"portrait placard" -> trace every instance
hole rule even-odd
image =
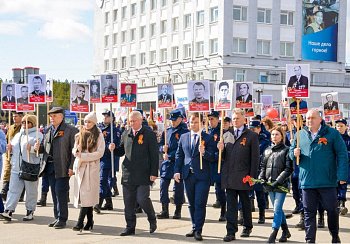
[[[253,88],[253,82],[235,82],[235,96],[236,94],[235,100],[235,104],[236,108],[253,108],[253,98],[252,94]]]
[[[116,74],[107,74],[105,75],[101,75],[101,88],[100,86],[101,94],[101,102],[104,103],[113,103],[118,102],[118,82],[119,84],[118,75]]]
[[[46,93],[46,75],[44,74],[29,74],[28,77],[29,98],[29,103],[44,104],[46,103],[46,97],[45,99]]]
[[[101,103],[101,84],[100,80],[88,80],[90,96],[90,103]]]
[[[71,83],[70,96],[70,110],[71,112],[84,113],[88,113],[90,112],[89,99],[89,84],[83,83]]]
[[[218,111],[219,110],[231,110],[232,106],[232,102],[233,84],[233,80],[218,80],[220,81],[216,81],[215,98],[215,103],[214,110]]]
[[[306,114],[308,111],[308,105],[306,100],[302,99],[300,99],[299,106],[299,114]],[[297,103],[295,99],[291,98],[290,100],[289,98],[290,110],[292,115],[297,114]]]
[[[28,94],[29,89],[27,84],[17,84],[15,85],[15,89],[16,105],[16,111],[19,112],[32,112],[35,110],[35,106],[33,103],[29,103],[29,99]]]
[[[15,89],[15,84],[7,83],[2,83],[1,92],[1,109],[4,110],[16,110],[16,106]]]
[[[323,93],[321,94],[322,102],[324,113],[325,116],[336,115],[340,114],[339,104],[338,97],[338,92],[331,92],[329,93]]]
[[[46,80],[46,102],[53,102],[53,80]]]
[[[189,104],[189,111],[194,112],[208,112],[210,109],[210,81],[208,80],[189,80],[187,84],[187,89]]]
[[[172,108],[173,106],[174,88],[172,84],[168,83],[169,84],[158,84],[157,87],[157,108]]]
[[[287,64],[286,67],[286,73],[287,97],[290,98],[308,98],[309,96],[309,91],[310,69],[310,65],[308,64]]]
[[[133,83],[120,83],[120,106],[123,107],[137,107],[137,84]]]

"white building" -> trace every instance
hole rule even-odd
[[[338,48],[337,62],[304,61],[301,58],[302,13],[302,0],[281,0],[99,0],[104,4],[95,7],[95,40],[94,71],[96,75],[104,73],[118,73],[122,81],[131,81],[139,84],[139,96],[140,106],[147,110],[150,104],[156,101],[155,85],[170,80],[176,84],[177,89],[185,90],[186,81],[192,79],[225,79],[255,81],[254,96],[258,100],[259,94],[273,94],[275,103],[280,101],[282,86],[285,82],[285,65],[289,63],[310,63],[311,71],[311,95],[308,106],[316,107],[321,105],[321,92],[338,91],[340,100],[346,110],[350,108],[350,79],[345,77],[346,1],[340,1]]]

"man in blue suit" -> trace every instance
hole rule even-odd
[[[175,163],[174,178],[176,182],[180,182],[180,179],[183,179],[189,204],[189,208],[192,224],[192,230],[185,237],[194,237],[195,240],[199,241],[203,240],[202,235],[202,228],[204,224],[206,213],[206,207],[210,185],[210,163],[215,160],[215,144],[211,136],[203,132],[200,132],[199,122],[199,113],[193,113],[190,117],[190,132],[186,133],[181,136],[175,158]],[[200,167],[200,155],[202,155],[202,170]],[[199,145],[199,139],[200,133],[201,133],[201,145]]]
[[[187,125],[183,121],[183,117],[181,109],[176,109],[170,112],[170,118],[172,126],[166,130],[167,136],[167,141],[164,140],[165,137],[163,133],[160,143],[163,147],[164,154],[163,157],[164,160],[161,165],[160,174],[160,200],[162,204],[162,211],[157,216],[158,219],[165,219],[169,218],[169,203],[170,201],[168,191],[169,186],[170,182],[174,175],[175,157],[176,152],[178,147],[178,143],[181,135],[185,133],[189,132]],[[183,181],[182,178],[179,182],[175,182],[174,190],[175,194],[174,197],[174,201],[176,208],[173,219],[181,219],[181,212],[182,206],[184,202],[184,188]]]

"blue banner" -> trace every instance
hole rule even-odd
[[[339,3],[340,2],[327,0],[328,1],[315,1],[303,0],[303,24],[302,47],[302,60],[331,61],[337,62],[338,29]]]

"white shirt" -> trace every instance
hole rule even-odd
[[[197,144],[199,137],[199,132],[197,132],[197,133],[193,131],[189,132],[191,133],[191,148],[193,144],[194,137],[195,133],[197,135],[196,137],[195,146]]]
[[[239,129],[239,132],[237,137],[238,139],[241,135],[244,129],[244,125],[239,128],[234,128],[234,134],[236,137],[237,133],[237,129]]]
[[[314,133],[311,131],[310,131],[312,139],[313,141],[315,139],[321,128],[321,124],[320,126],[316,133]]]

